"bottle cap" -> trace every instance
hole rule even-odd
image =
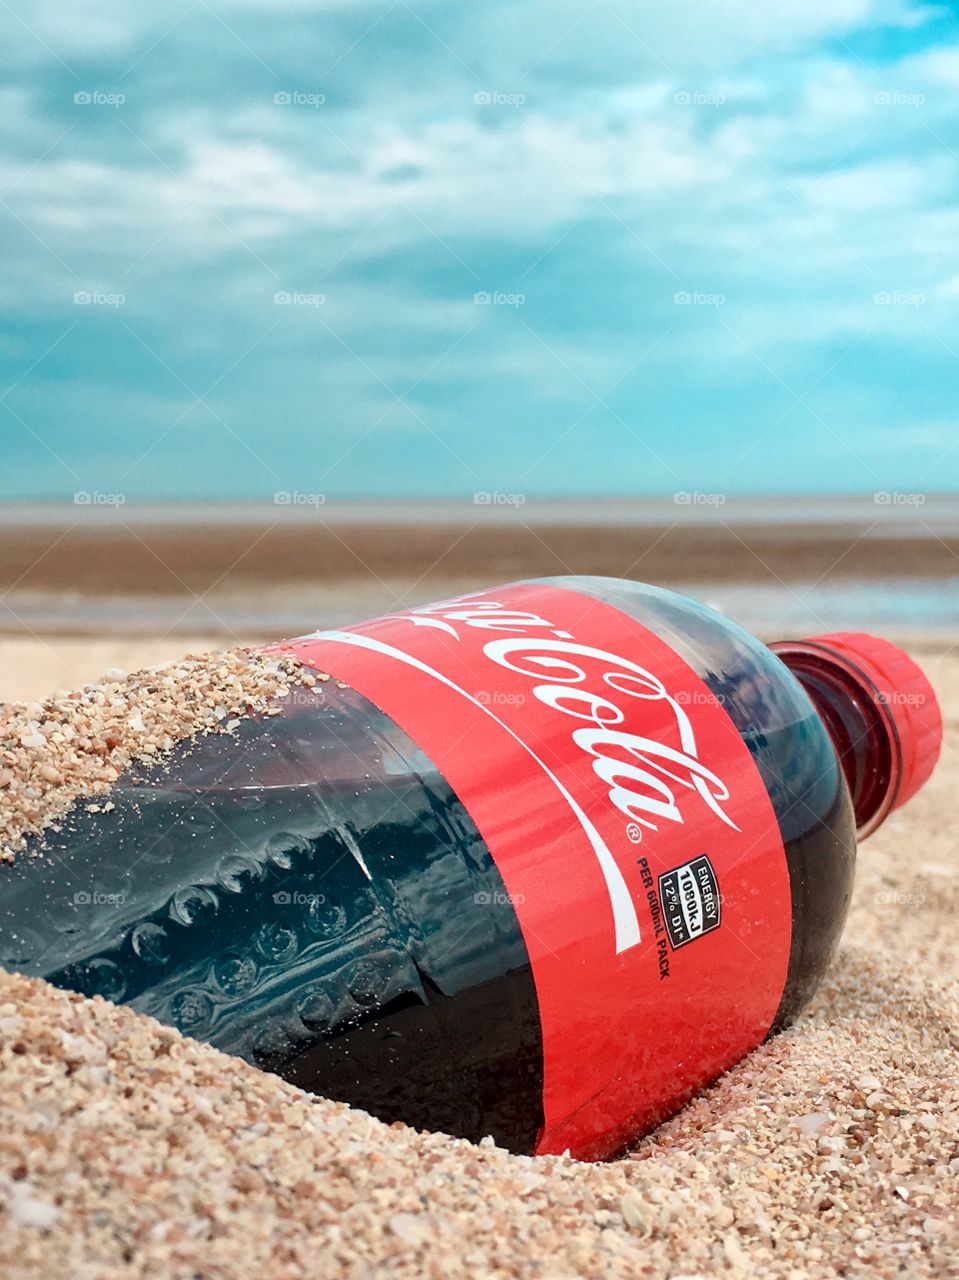
[[[806,638],[801,644],[825,650],[859,680],[861,688],[869,696],[892,730],[893,748],[898,757],[899,782],[889,808],[897,808],[908,801],[930,777],[940,752],[943,731],[941,714],[933,689],[921,669],[901,648],[882,638],[859,632],[837,632]]]

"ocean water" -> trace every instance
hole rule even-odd
[[[476,588],[478,581],[451,582],[394,594],[363,583],[267,590],[200,600],[179,597],[141,596],[86,597],[75,593],[0,596],[0,633],[71,634],[172,634],[275,638],[292,636],[328,626],[338,626]],[[765,639],[786,638],[835,630],[871,630],[897,637],[959,637],[959,577],[952,579],[889,578],[862,582],[767,584],[729,582],[709,585],[662,581],[657,583],[710,605]]]
[[[818,528],[848,526],[867,539],[892,533],[905,537],[959,538],[959,495],[915,494],[884,491],[853,496],[791,495],[739,496],[680,490],[672,496],[639,496],[628,498],[529,498],[521,493],[480,491],[458,499],[402,501],[349,500],[304,493],[278,493],[273,503],[112,503],[108,494],[79,495],[75,503],[16,502],[0,504],[0,531],[47,527],[168,527],[184,524],[222,528],[233,525],[331,525],[388,523],[393,526],[468,523],[541,527],[561,525],[647,528],[741,526],[790,526],[799,538],[815,537]]]
[[[866,582],[847,581],[824,583],[760,584],[728,583],[705,589],[700,583],[686,587],[676,583],[675,588],[720,610],[750,630],[767,638],[807,635],[833,630],[870,630],[903,637],[927,635],[939,637],[959,636],[959,575],[954,579],[885,578]]]

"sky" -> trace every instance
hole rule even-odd
[[[8,0],[0,19],[0,499],[70,499],[77,491],[139,499],[261,500],[290,491],[332,498],[456,496],[484,491],[528,496],[959,490],[959,22],[950,7],[905,0],[676,0],[668,5],[610,0],[444,3],[433,0],[221,0],[159,5],[149,0]]]

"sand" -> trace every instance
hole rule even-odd
[[[689,508],[678,504],[666,523],[643,524],[641,503],[629,522],[605,521],[540,523],[534,505],[519,507],[508,521],[491,520],[485,507],[464,503],[455,514],[432,520],[428,503],[413,509],[418,518],[400,523],[385,510],[376,522],[335,518],[332,509],[320,508],[315,519],[289,524],[269,515],[214,524],[187,511],[173,523],[142,523],[142,514],[121,507],[114,520],[87,521],[75,514],[52,524],[0,524],[0,590],[14,600],[39,592],[69,592],[84,596],[156,596],[216,599],[278,585],[291,592],[315,584],[328,594],[339,586],[392,588],[437,599],[451,582],[471,590],[516,578],[568,573],[642,577],[645,581],[711,584],[727,580],[770,583],[840,577],[854,584],[880,576],[955,579],[958,549],[955,503],[943,533],[923,517],[906,530],[890,522],[882,507],[869,506],[853,524],[798,524],[770,517],[763,523],[741,524],[723,508],[714,524],[705,528],[688,517]]]
[[[16,976],[0,975],[0,1206],[0,1271],[11,1278],[218,1277],[538,1276],[552,1280],[576,1276],[822,1275],[959,1276],[959,858],[954,798],[959,777],[959,657],[921,655],[946,711],[946,739],[941,766],[920,796],[863,845],[855,900],[840,957],[811,1009],[797,1026],[753,1054],[622,1160],[598,1167],[559,1158],[532,1159],[381,1123],[341,1105],[319,1100],[124,1009],[76,997]]]
[[[0,862],[11,862],[30,836],[53,827],[79,799],[90,812],[113,811],[109,792],[124,769],[138,762],[149,763],[171,750],[180,740],[206,734],[235,732],[243,716],[280,714],[273,701],[288,690],[295,679],[311,686],[328,676],[304,672],[292,659],[262,652],[235,649],[184,656],[167,664],[129,673],[114,668],[96,682],[40,700],[0,703]],[[42,845],[33,849],[33,856],[42,855]]]
[[[753,626],[793,635],[790,626],[820,633],[878,615],[904,628],[946,632],[958,625],[959,506],[951,499],[912,508],[861,500],[842,516],[849,502],[803,502],[806,520],[784,500],[739,501],[715,507],[666,501],[539,503],[506,506],[461,502],[363,505],[330,503],[317,507],[161,508],[139,505],[6,509],[0,515],[0,635],[45,639],[50,678],[31,697],[66,683],[55,637],[60,634],[90,640],[104,632],[141,637],[169,650],[172,635],[186,648],[201,634],[220,647],[308,632],[320,625],[339,625],[520,578],[581,573],[638,578],[705,599]],[[24,696],[10,691],[11,676],[0,671],[0,697]]]
[[[207,635],[200,636],[187,633],[169,637],[146,636],[133,639],[102,636],[87,638],[63,635],[29,637],[13,636],[0,638],[0,702],[41,700],[57,691],[71,690],[98,679],[111,670],[133,671],[173,661],[190,652],[199,652],[232,644],[252,643],[253,637],[242,636],[219,642]]]

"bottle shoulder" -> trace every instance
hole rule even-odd
[[[671,590],[644,583],[607,577],[582,575],[558,577],[547,580],[553,585],[588,595],[622,611],[663,640],[684,660],[717,697],[744,736],[816,720],[824,745],[829,741],[808,694],[782,661],[761,641],[730,618],[708,605]]]
[[[672,591],[642,583],[601,577],[578,576],[550,579],[551,583],[598,599],[624,612],[666,642],[688,664],[722,706],[745,743],[770,798],[783,843],[792,894],[792,937],[787,985],[774,1028],[790,1022],[814,992],[837,948],[851,895],[855,862],[856,840],[852,800],[830,735],[804,688],[783,663],[765,644],[716,610]]]

